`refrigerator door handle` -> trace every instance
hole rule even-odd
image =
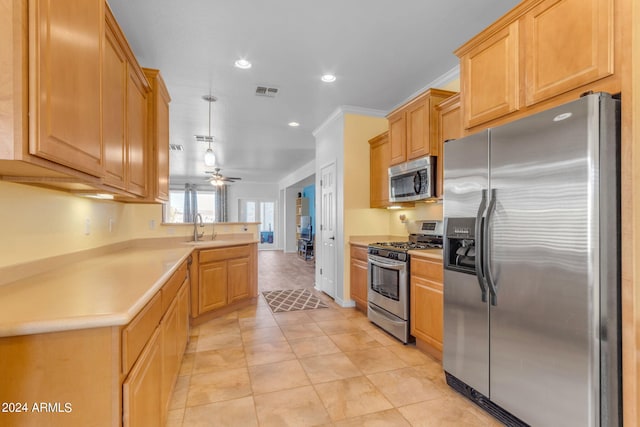
[[[476,248],[475,261],[476,275],[481,292],[482,301],[487,302],[487,287],[482,265],[483,253],[483,238],[482,221],[486,209],[487,189],[482,190],[482,198],[477,212],[475,224],[475,244]]]
[[[493,279],[490,266],[490,253],[489,249],[490,245],[490,234],[489,232],[492,216],[495,211],[496,199],[496,189],[491,189],[491,199],[488,206],[483,233],[483,242],[482,240],[483,247],[482,251],[483,253],[484,273],[491,297],[491,304],[496,307],[497,304],[497,288]]]

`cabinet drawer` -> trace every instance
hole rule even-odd
[[[199,263],[204,263],[216,261],[250,256],[250,249],[248,245],[241,246],[237,246],[224,248],[215,249],[201,250],[199,254]]]
[[[161,292],[158,292],[152,299],[132,321],[126,326],[122,332],[122,361],[123,373],[127,373],[131,368],[151,336],[158,325],[162,316]]]
[[[441,284],[443,281],[443,264],[440,262],[433,262],[413,256],[410,262],[411,274],[429,280],[437,282]]]
[[[166,312],[166,311],[176,295],[182,284],[185,280],[187,276],[187,263],[183,261],[183,263],[162,288],[161,296],[162,300],[162,313]]]
[[[350,252],[351,260],[356,259],[364,261],[368,261],[368,251],[367,247],[363,247],[354,245],[351,245]]]

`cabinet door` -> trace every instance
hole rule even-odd
[[[169,193],[169,109],[170,97],[163,79],[159,71],[160,70],[144,68],[143,71],[151,87],[151,93],[148,94],[148,109],[147,113],[149,118],[148,148],[148,152],[150,160],[150,168],[149,199],[156,201],[168,201]]]
[[[395,165],[406,161],[407,157],[406,148],[406,119],[404,110],[396,113],[388,118],[389,126],[390,156],[390,165]]]
[[[146,167],[147,143],[147,95],[145,86],[137,72],[137,68],[131,65],[129,67],[127,93],[127,132],[128,154],[127,158],[128,174],[128,184],[127,188],[129,192],[141,196],[147,196],[147,171]]]
[[[525,81],[526,85],[526,106],[530,105],[613,74],[614,39],[613,35],[614,17],[613,9],[614,1],[610,0],[548,0],[541,3],[526,14],[524,18]]]
[[[127,60],[120,46],[113,29],[108,20],[105,32],[105,48],[103,64],[103,125],[104,163],[104,183],[122,189],[126,188],[125,166],[126,160],[126,137],[125,133],[126,111]]]
[[[430,113],[429,96],[418,98],[406,107],[406,120],[407,160],[418,158],[430,154],[429,143]]]
[[[370,207],[374,208],[387,207],[389,200],[389,184],[388,171],[390,160],[390,146],[387,131],[369,141],[370,145]]]
[[[208,311],[223,307],[227,304],[227,261],[219,261],[200,265],[199,270],[199,315]]]
[[[156,109],[156,130],[157,132],[155,144],[156,153],[155,160],[157,163],[157,176],[155,177],[157,181],[157,190],[155,196],[160,200],[169,201],[169,104],[168,93],[166,98],[160,95],[157,102]]]
[[[181,354],[178,353],[179,349],[179,345],[178,341],[179,335],[179,317],[178,300],[176,297],[173,302],[169,307],[165,314],[161,323],[160,329],[162,334],[162,376],[161,399],[163,414],[167,414],[172,390],[180,367]]]
[[[442,351],[443,329],[443,299],[442,284],[429,281],[417,276],[411,276],[411,334],[425,342],[440,352]]]
[[[77,1],[65,0],[55,1],[33,0],[29,5],[35,33],[30,46],[34,53],[34,60],[29,63],[34,80],[30,89],[31,119],[35,121],[35,130],[30,139],[30,153],[96,176],[101,176],[103,168],[101,132],[101,58],[104,23],[104,1],[96,0]]]
[[[444,145],[445,141],[457,139],[464,135],[460,105],[460,97],[459,94],[446,100],[439,104],[437,109],[438,113],[438,141],[439,145],[437,165],[437,197],[440,198],[444,196],[443,191],[444,151]]]
[[[162,424],[161,386],[162,370],[162,357],[160,327],[155,332],[149,340],[145,349],[133,367],[123,385],[123,426],[158,426]]]
[[[469,128],[503,116],[517,110],[519,106],[519,73],[518,69],[519,57],[518,23],[517,21],[500,31],[462,56],[460,60],[464,118],[465,128]]]
[[[250,265],[249,258],[241,258],[227,261],[228,275],[228,303],[232,303],[238,300],[250,297]]]
[[[367,262],[357,259],[351,259],[350,274],[351,298],[355,301],[358,308],[362,309],[366,309],[367,305],[367,294],[368,288],[367,284],[368,278],[368,266]]]
[[[178,294],[178,352],[181,360],[186,348],[189,338],[190,296],[190,280],[187,279]]]

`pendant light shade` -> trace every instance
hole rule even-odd
[[[216,157],[210,145],[209,147],[206,151],[204,157],[204,162],[206,166],[214,166],[216,161]]]

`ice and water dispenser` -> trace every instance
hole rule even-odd
[[[445,222],[445,235],[446,243],[444,249],[444,268],[450,270],[475,275],[476,273],[476,253],[475,228],[476,218],[447,218]]]

